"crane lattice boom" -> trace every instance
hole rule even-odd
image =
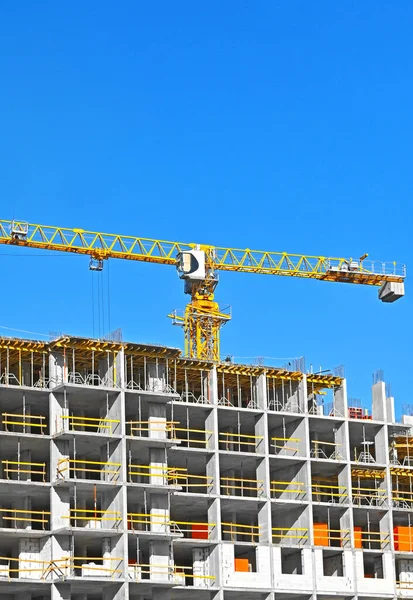
[[[98,269],[102,268],[104,259],[115,258],[178,266],[182,278],[186,280],[186,291],[191,294],[192,300],[181,319],[186,335],[186,349],[189,356],[219,360],[219,329],[230,316],[221,311],[212,297],[217,281],[216,271],[229,271],[286,276],[377,286],[381,286],[379,297],[385,301],[393,301],[404,294],[405,266],[394,263],[367,261],[365,255],[358,259],[327,257],[220,247],[193,243],[184,243],[89,231],[81,229],[31,224],[23,221],[0,220],[0,243],[5,244],[88,255],[98,263]],[[186,271],[182,266],[189,257],[195,266],[189,266]]]

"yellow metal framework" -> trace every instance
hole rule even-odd
[[[185,349],[187,357],[219,361],[219,334],[221,326],[230,318],[230,314],[221,309],[214,299],[214,291],[218,280],[216,272],[227,271],[285,276],[376,286],[380,286],[387,282],[403,283],[405,276],[405,266],[392,263],[366,261],[367,254],[357,260],[350,259],[221,247],[217,246],[177,242],[89,231],[81,229],[32,224],[22,221],[0,220],[0,243],[4,244],[87,255],[99,263],[99,270],[103,265],[103,261],[110,258],[126,259],[166,265],[177,266],[177,256],[199,250],[205,258],[205,273],[203,278],[192,282],[189,291],[191,299],[182,317],[171,315],[177,323],[182,325],[185,333]]]

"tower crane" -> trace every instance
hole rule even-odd
[[[112,258],[125,259],[174,266],[184,283],[185,293],[192,297],[181,317],[175,312],[169,315],[178,324],[183,326],[185,338],[185,355],[191,358],[218,361],[220,357],[220,328],[231,318],[228,310],[220,308],[214,297],[220,271],[233,271],[247,273],[276,275],[373,286],[379,287],[379,299],[384,302],[393,302],[404,295],[405,266],[394,263],[367,261],[367,253],[357,259],[338,258],[230,248],[192,243],[184,243],[145,238],[88,231],[81,229],[31,224],[24,221],[0,220],[0,244],[66,252],[90,256],[90,269],[102,271],[105,260]]]

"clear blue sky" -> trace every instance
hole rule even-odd
[[[0,219],[20,218],[32,222],[219,245],[348,257],[367,253],[375,259],[404,262],[413,267],[412,232],[413,37],[413,3],[377,0],[309,3],[301,1],[122,2],[98,1],[65,3],[24,1],[0,3]],[[383,368],[399,404],[411,402],[409,385],[404,381],[412,366],[412,298],[408,281],[406,298],[390,306],[378,302],[376,289],[274,277],[222,274],[217,298],[233,306],[233,321],[223,329],[223,352],[237,356],[306,357],[307,363],[325,369],[345,363],[350,395],[369,402],[372,371]],[[86,257],[32,256],[4,247],[0,249],[1,280],[0,325],[35,332],[63,331],[81,335],[93,335],[91,275]],[[110,279],[110,328],[122,327],[125,339],[181,345],[182,333],[168,323],[167,311],[185,304],[182,286],[172,268],[112,261],[103,277],[105,287]]]

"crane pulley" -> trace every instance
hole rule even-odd
[[[126,259],[175,266],[185,283],[185,293],[191,295],[191,300],[182,316],[172,313],[175,322],[183,326],[185,337],[185,352],[187,357],[219,361],[219,328],[231,318],[228,310],[221,309],[214,298],[219,271],[229,271],[297,277],[327,281],[379,286],[379,299],[385,302],[393,302],[404,295],[405,266],[394,263],[367,261],[367,253],[358,259],[349,259],[229,248],[191,243],[174,242],[145,238],[88,231],[80,229],[30,224],[24,221],[0,220],[0,243],[39,249],[70,252],[89,256],[91,270],[102,270],[104,261],[110,258]]]

